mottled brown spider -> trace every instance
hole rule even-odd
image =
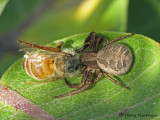
[[[82,54],[80,60],[82,65],[82,69],[81,72],[83,75],[82,79],[80,84],[71,84],[65,79],[66,84],[71,88],[76,88],[78,89],[70,92],[56,97],[63,97],[76,94],[84,91],[88,89],[91,84],[97,82],[102,76],[103,75],[110,80],[116,84],[117,84],[125,88],[130,89],[130,88],[120,83],[108,75],[109,74],[116,76],[122,75],[128,72],[131,66],[132,62],[132,54],[129,48],[126,46],[122,44],[111,44],[115,42],[131,36],[135,34],[131,34],[114,39],[110,40],[107,44],[106,37],[104,36],[103,35],[102,40],[95,32],[91,32],[89,36],[86,39],[82,48],[76,50],[76,52],[82,52]],[[103,41],[103,46],[98,52],[99,45],[103,39],[104,43]],[[97,77],[93,80],[93,77],[94,73],[95,73]],[[89,47],[89,50],[86,49]]]

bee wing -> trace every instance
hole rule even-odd
[[[34,59],[32,58],[36,59],[35,58],[40,60],[43,59],[51,59],[64,58],[65,56],[66,55],[62,54],[59,52],[55,53],[57,52],[52,52],[43,50],[39,50],[35,49],[36,50],[32,49],[24,49],[23,51],[27,52],[26,53],[24,56],[24,58],[31,59],[31,58]]]
[[[38,49],[36,48],[23,48],[19,50],[20,52],[23,51],[26,53],[29,53],[38,51]]]
[[[36,50],[36,53],[41,54],[52,55],[56,55],[54,54],[58,55],[61,53],[59,52],[54,52],[42,50],[38,50],[37,52]]]
[[[35,48],[23,48],[18,51],[24,51],[26,54],[33,53],[39,54],[44,55],[42,54],[47,55],[58,55],[62,53],[58,52],[54,52],[42,50]]]

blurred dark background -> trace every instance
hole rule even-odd
[[[0,17],[0,78],[3,74],[9,67],[12,64],[18,59],[23,56],[23,53],[19,52],[20,46],[17,42],[18,39],[22,40],[43,45],[55,40],[71,35],[81,33],[95,31],[106,31],[129,32],[142,34],[151,38],[160,43],[160,0],[33,0],[28,0],[24,1],[20,0],[10,0],[7,4]]]

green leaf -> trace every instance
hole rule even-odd
[[[0,0],[0,15],[1,15],[5,7],[8,2],[8,0]]]
[[[130,90],[125,89],[118,85],[113,83],[103,76],[99,82],[92,85],[89,89],[84,92],[75,95],[62,98],[55,99],[54,96],[55,96],[69,92],[73,90],[66,85],[63,79],[55,81],[50,83],[44,84],[26,84],[27,81],[33,81],[34,79],[27,75],[24,71],[22,67],[22,59],[19,60],[10,67],[5,73],[1,79],[1,84],[7,86],[11,89],[17,91],[18,93],[34,103],[55,117],[67,120],[83,120],[94,119],[98,120],[111,119],[122,119],[126,120],[131,119],[135,119],[133,115],[137,115],[137,119],[157,119],[151,116],[147,117],[138,116],[138,114],[145,115],[160,115],[160,101],[159,103],[160,95],[160,56],[160,48],[158,43],[151,39],[142,35],[137,34],[131,37],[126,38],[118,42],[124,44],[130,48],[134,56],[133,65],[130,71],[126,74],[122,76],[113,77],[118,81],[131,88]],[[67,37],[63,39],[57,40],[48,46],[56,46],[60,41],[64,41],[65,43],[63,48],[78,48],[82,46],[85,39],[89,33],[85,33],[83,34],[79,34]],[[128,34],[129,33],[106,32],[97,33],[101,36],[106,35],[109,40]],[[3,119],[7,116],[9,118],[13,113],[14,108],[9,105],[2,109],[0,113],[7,115],[0,118]],[[80,83],[81,79],[81,75],[75,77],[67,79],[72,83]],[[119,113],[124,113],[123,116],[119,116]],[[27,118],[24,113],[22,116]],[[14,118],[16,120],[16,114]],[[129,117],[126,115],[132,115]]]

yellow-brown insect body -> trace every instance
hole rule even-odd
[[[62,78],[64,75],[64,66],[65,68],[64,63],[63,56],[61,56],[54,54],[46,54],[40,53],[36,52],[38,53],[30,52],[32,53],[26,53],[28,54],[24,55],[23,66],[24,69],[28,75],[36,79],[41,80],[49,78],[54,78],[56,79],[58,77]]]

